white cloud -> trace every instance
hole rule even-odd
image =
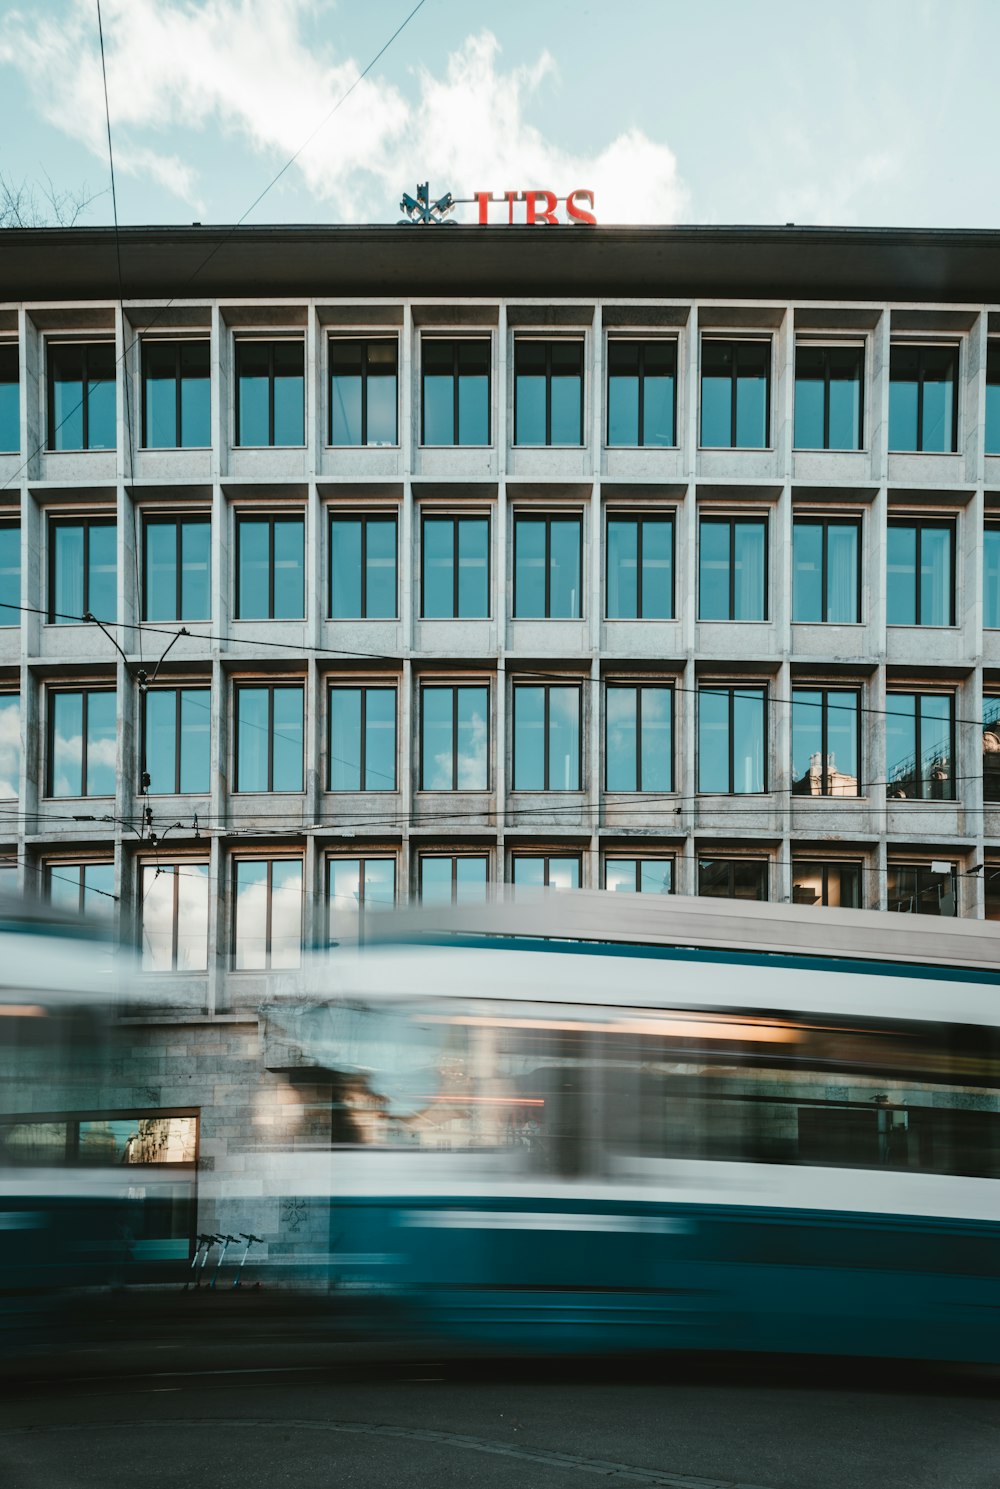
[[[451,55],[442,80],[420,67],[412,100],[374,74],[357,85],[347,102],[303,150],[292,170],[336,221],[394,220],[398,193],[422,180],[464,196],[475,190],[550,188],[561,196],[578,187],[594,189],[601,222],[672,222],[686,209],[688,199],[672,150],[633,127],[593,155],[572,153],[551,142],[527,116],[557,64],[546,52],[532,65],[500,70],[498,39],[485,31],[469,38]],[[153,178],[165,190],[208,215],[203,203],[220,195],[200,141],[197,162],[178,151],[177,131],[219,131],[268,159],[262,177],[294,153],[359,75],[359,63],[311,42],[305,25],[329,15],[334,36],[337,12],[318,0],[103,0],[105,43],[116,164],[122,173]],[[68,12],[53,21],[25,10],[9,12],[0,25],[0,62],[22,70],[46,119],[104,160],[106,153],[103,90],[91,0],[71,0]]]

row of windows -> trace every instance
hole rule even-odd
[[[705,515],[699,519],[698,618],[709,621],[766,621],[769,616],[769,518],[765,515]],[[605,557],[605,613],[608,619],[670,620],[676,617],[675,525],[672,513],[607,514]],[[426,619],[487,618],[491,615],[491,517],[484,514],[424,515],[420,525],[419,614]],[[863,618],[861,517],[796,515],[793,522],[793,622],[856,624]],[[957,524],[950,519],[889,518],[886,537],[887,617],[888,624],[950,626],[955,623]],[[513,516],[512,609],[514,618],[579,618],[583,616],[583,515],[517,513]],[[331,619],[394,619],[398,612],[398,522],[394,512],[330,515],[327,613]],[[305,612],[305,521],[302,515],[236,514],[234,609],[237,619],[303,619]],[[142,618],[147,621],[211,620],[211,518],[206,515],[144,517],[141,560]],[[117,613],[116,520],[112,517],[51,517],[49,527],[49,621],[68,624],[89,613],[113,621]],[[20,528],[16,523],[0,523],[0,622],[16,623],[20,600]],[[987,523],[983,531],[984,627],[1000,628],[1000,524]]]
[[[772,338],[702,335],[700,441],[705,448],[767,448],[771,440]],[[488,446],[492,443],[491,414],[492,342],[488,335],[456,337],[423,335],[420,362],[420,440],[426,446]],[[399,442],[397,336],[331,337],[328,342],[326,441],[331,447],[394,446]],[[608,335],[605,442],[611,447],[675,447],[677,443],[677,338],[644,338]],[[305,345],[301,337],[236,337],[233,436],[237,447],[301,447],[305,439]],[[581,337],[546,338],[517,335],[514,339],[514,444],[521,446],[581,446],[585,438],[585,343]],[[141,358],[141,441],[144,448],[199,448],[211,445],[211,360],[209,339],[143,339]],[[860,450],[864,443],[864,341],[799,339],[795,355],[794,446],[799,449]],[[890,355],[889,448],[895,451],[950,452],[958,449],[959,346],[957,342],[893,342]],[[116,445],[115,346],[112,340],[60,341],[46,342],[48,447],[53,450],[113,449]],[[18,348],[14,342],[0,344],[0,450],[19,450]],[[985,452],[1000,453],[1000,339],[987,344]]]
[[[863,773],[861,690],[810,684],[793,686],[791,703],[791,791],[795,795],[857,797],[884,781],[890,799],[953,800],[957,797],[955,770],[956,697],[952,691],[891,691],[885,713],[885,775]],[[417,708],[417,790],[487,792],[493,779],[491,689],[486,681],[420,684]],[[304,788],[305,686],[299,682],[236,681],[232,690],[232,784],[237,793],[301,792]],[[675,789],[675,690],[668,682],[608,682],[604,689],[603,788],[610,793],[672,793]],[[511,691],[511,790],[576,793],[583,785],[583,685],[577,682],[514,682]],[[697,791],[707,794],[759,794],[768,791],[768,686],[712,683],[696,691]],[[332,792],[395,792],[398,788],[397,688],[392,684],[351,685],[329,685],[326,696],[326,789]],[[45,794],[58,798],[114,796],[116,787],[117,697],[113,689],[50,687]],[[140,791],[152,794],[208,794],[211,784],[211,689],[191,686],[150,688],[142,696]],[[17,797],[20,768],[20,697],[0,693],[0,796]],[[1000,695],[984,699],[983,776],[985,801],[1000,801]]]
[[[274,970],[298,967],[302,949],[303,862],[300,857],[239,858],[231,863],[233,903],[229,961],[235,970]],[[210,876],[207,862],[141,863],[138,883],[141,956],[144,970],[198,972],[208,969]],[[359,857],[328,857],[325,862],[325,917],[331,942],[349,931],[356,917],[390,909],[397,901],[397,855],[378,851]],[[415,894],[425,905],[484,902],[490,892],[490,854],[478,851],[451,853],[433,851],[416,856]],[[958,865],[890,861],[887,870],[887,906],[890,911],[955,916],[958,908]],[[796,904],[861,908],[872,898],[862,860],[822,861],[805,856],[792,860],[792,898]],[[63,909],[107,916],[114,905],[114,865],[109,862],[73,863],[58,860],[45,867],[49,897]],[[697,893],[703,897],[767,901],[771,865],[766,857],[701,855],[697,859]],[[674,886],[674,858],[667,854],[638,857],[607,851],[601,859],[602,884],[607,890],[634,893],[670,894]],[[573,889],[582,885],[581,853],[514,852],[510,853],[509,880],[515,887]],[[986,917],[1000,920],[1000,864],[985,865]]]

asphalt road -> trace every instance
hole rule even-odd
[[[7,1385],[0,1403],[0,1483],[7,1489],[269,1489],[279,1486],[465,1489],[581,1489],[594,1482],[679,1489],[980,1489],[1000,1487],[1000,1370],[782,1361],[672,1359],[651,1365],[446,1365],[430,1360],[360,1362],[346,1353],[341,1364],[279,1371],[172,1372]]]

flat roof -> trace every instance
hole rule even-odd
[[[787,299],[1000,302],[1000,231],[875,228],[688,226],[655,227],[383,226],[126,227],[119,234],[124,299],[472,296]],[[0,291],[5,301],[116,299],[119,293],[118,260],[114,228],[0,229]]]

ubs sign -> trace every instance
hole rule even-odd
[[[401,218],[399,224],[421,226],[456,225],[451,215],[457,205],[471,203],[477,205],[479,225],[596,225],[593,190],[579,188],[562,197],[547,189],[509,190],[499,194],[488,191],[478,191],[468,198],[456,198],[449,192],[436,199],[431,200],[428,183],[419,184],[415,198],[404,192],[400,202]]]

